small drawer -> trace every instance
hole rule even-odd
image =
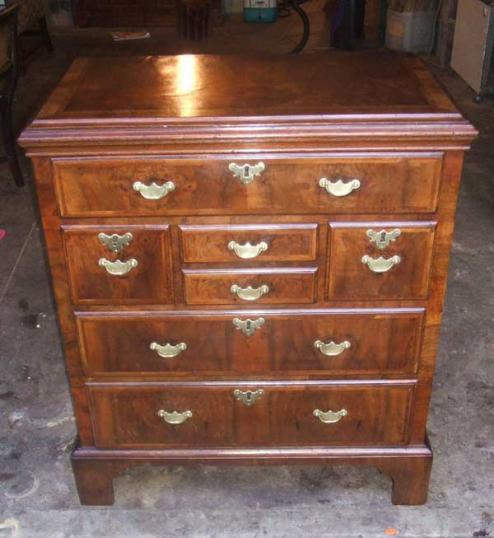
[[[260,304],[307,304],[315,302],[316,280],[317,268],[282,268],[247,270],[183,270],[185,302],[192,305],[243,305],[250,306]]]
[[[130,304],[135,303],[154,304],[173,304],[172,288],[170,280],[171,268],[169,231],[167,226],[127,226],[123,227],[105,226],[64,226],[63,236],[66,253],[72,299],[75,304]]]
[[[82,361],[86,375],[95,377],[106,376],[135,376],[163,374],[167,377],[225,376],[252,374],[286,376],[314,374],[329,376],[415,374],[420,347],[424,309],[370,309],[369,310],[293,311],[279,312],[257,311],[255,315],[237,311],[227,313],[214,311],[192,313],[182,312],[166,313],[144,312],[107,313],[81,312],[76,315]]]
[[[263,224],[261,225],[240,225],[218,226],[214,225],[192,226],[186,225],[180,226],[182,242],[182,258],[184,263],[234,263],[243,264],[251,262],[263,263],[270,262],[308,262],[316,260],[317,250],[317,224],[291,224],[283,225]]]
[[[114,158],[57,158],[52,161],[60,212],[63,217],[106,217],[178,215],[210,215],[344,213],[389,213],[434,212],[437,204],[442,165],[442,153],[408,153],[404,154],[351,154],[343,156],[271,155],[240,155],[142,158],[138,155]]]
[[[329,300],[402,300],[427,299],[428,291],[436,222],[379,222],[339,223],[332,222],[330,226]]]
[[[96,448],[137,448],[235,446],[291,446],[325,445],[329,446],[400,445],[407,443],[409,411],[415,385],[410,382],[332,384],[320,382],[308,383],[251,383],[226,384],[212,382],[203,385],[196,383],[161,383],[134,385],[116,384],[88,384]]]

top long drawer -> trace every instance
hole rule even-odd
[[[415,154],[397,155],[382,154],[369,156],[351,155],[324,158],[302,156],[278,157],[242,157],[208,156],[193,158],[141,158],[137,156],[121,158],[65,158],[53,160],[55,182],[61,215],[66,217],[103,216],[132,216],[237,214],[276,213],[404,213],[433,212],[436,208],[441,172],[441,154]]]

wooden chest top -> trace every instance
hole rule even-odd
[[[356,54],[336,52],[303,56],[217,56],[195,55],[132,57],[84,58],[77,59],[31,125],[23,134],[21,141],[27,148],[55,142],[84,144],[88,140],[123,140],[134,144],[137,138],[164,140],[183,135],[205,141],[218,138],[267,139],[277,136],[284,138],[310,136],[337,138],[344,131],[347,138],[366,135],[413,138],[419,136],[454,139],[465,146],[475,133],[427,70],[421,61],[414,57],[388,53],[372,53]]]

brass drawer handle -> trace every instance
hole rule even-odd
[[[111,275],[116,276],[122,276],[127,274],[134,268],[138,266],[138,262],[136,259],[132,258],[126,261],[117,260],[111,261],[105,258],[100,258],[98,262],[100,267],[104,267],[107,272]]]
[[[330,424],[339,422],[342,418],[348,415],[348,411],[346,409],[342,409],[336,412],[329,410],[326,413],[318,409],[315,409],[312,414],[322,422],[326,424]]]
[[[250,259],[255,258],[263,252],[268,251],[268,245],[264,240],[254,246],[249,242],[242,245],[233,240],[228,243],[228,249],[236,254],[239,258],[246,259]]]
[[[252,183],[256,176],[260,176],[261,174],[266,168],[265,164],[263,162],[259,162],[254,165],[247,164],[239,165],[233,162],[231,162],[228,167],[233,174],[233,176],[238,178],[240,182],[246,185]]]
[[[316,340],[313,345],[317,349],[325,356],[337,356],[343,353],[347,349],[351,347],[350,341],[344,341],[338,344],[333,341],[326,343],[320,340]]]
[[[258,399],[262,397],[264,393],[264,389],[260,389],[253,391],[248,390],[246,391],[242,391],[236,388],[233,393],[235,398],[239,401],[241,401],[244,405],[248,406],[252,406]]]
[[[169,343],[165,343],[164,345],[161,345],[156,342],[152,342],[149,347],[151,350],[155,351],[160,357],[165,358],[173,358],[179,355],[179,354],[187,349],[187,345],[183,342],[176,345],[173,345]]]
[[[99,233],[98,238],[102,245],[107,247],[111,252],[118,253],[122,251],[124,247],[129,245],[133,241],[133,234],[129,232],[122,235],[116,234],[108,235],[104,233]]]
[[[179,425],[185,422],[185,421],[193,416],[192,412],[189,409],[183,412],[171,411],[173,412],[168,412],[162,409],[160,409],[157,413],[158,416],[163,419],[166,423],[174,425]]]
[[[235,295],[239,298],[246,301],[254,301],[259,299],[265,294],[269,293],[270,289],[268,285],[262,285],[258,288],[254,288],[250,286],[243,288],[235,284],[230,287],[231,293]]]
[[[366,233],[367,237],[369,238],[370,242],[375,244],[377,248],[382,250],[389,246],[390,243],[395,241],[401,234],[401,229],[394,229],[390,231],[383,230],[377,231],[370,229]]]
[[[261,317],[255,320],[248,319],[246,320],[242,320],[239,318],[233,318],[232,322],[235,327],[243,332],[247,336],[251,336],[261,327],[265,324],[265,319]]]
[[[148,200],[158,200],[163,198],[176,189],[175,185],[172,181],[168,181],[160,185],[154,182],[148,185],[145,184],[140,181],[135,181],[133,184],[133,189],[139,193],[142,197]]]
[[[336,181],[332,181],[322,177],[319,181],[319,186],[324,189],[327,193],[332,195],[336,197],[343,197],[349,195],[352,191],[360,188],[360,181],[357,179],[353,179],[347,182],[340,179]]]
[[[388,271],[396,265],[401,262],[401,257],[397,255],[391,257],[387,259],[382,257],[377,258],[373,258],[367,255],[364,255],[361,260],[363,264],[366,264],[371,271],[375,273],[383,273]]]

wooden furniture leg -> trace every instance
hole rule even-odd
[[[76,484],[81,504],[98,506],[111,505],[114,503],[114,495],[113,480],[122,466],[120,462],[115,462],[106,460],[88,459],[79,459],[72,457],[71,461],[75,477]]]
[[[395,505],[422,505],[427,501],[428,489],[430,475],[432,463],[432,454],[428,457],[419,457],[399,458],[383,460],[377,466],[381,471],[387,474],[391,477],[393,483],[392,490],[392,503]]]

